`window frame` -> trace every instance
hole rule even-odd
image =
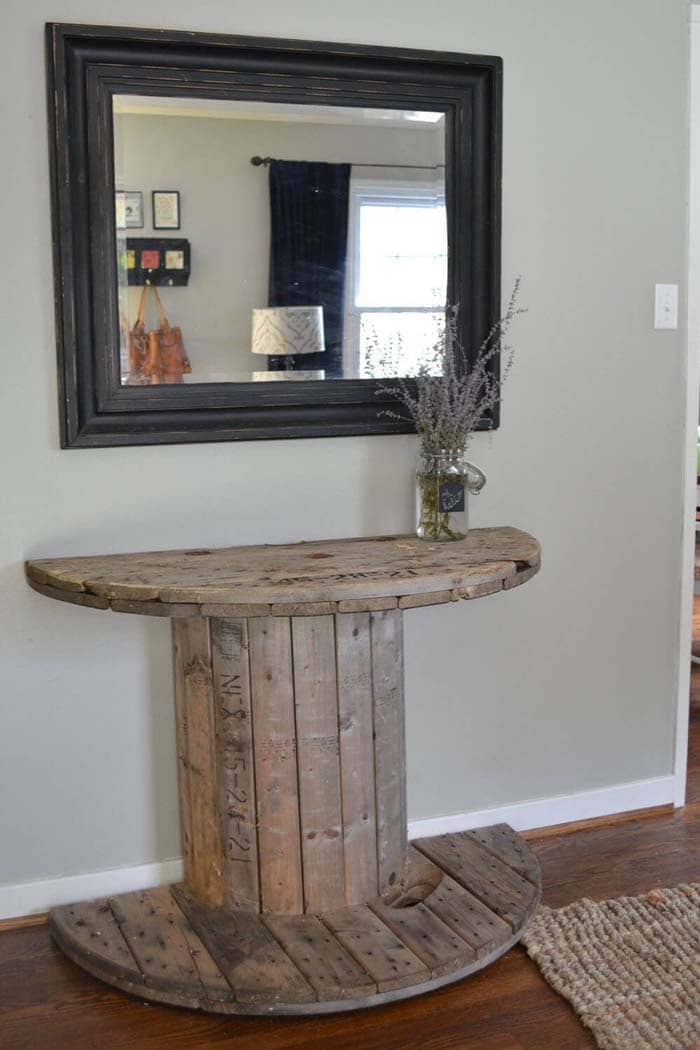
[[[447,303],[427,306],[357,306],[356,301],[361,279],[361,215],[363,206],[383,206],[392,200],[405,201],[425,200],[421,207],[430,207],[427,201],[430,194],[433,202],[439,201],[445,209],[445,220],[447,225],[446,191],[435,193],[435,183],[429,183],[425,180],[405,179],[395,176],[391,179],[379,179],[375,177],[351,176],[348,224],[348,244],[344,315],[343,344],[343,363],[349,374],[363,379],[360,338],[362,318],[365,314],[435,313],[446,310]],[[449,248],[446,224],[446,267],[449,261]],[[447,273],[445,283],[447,290]]]

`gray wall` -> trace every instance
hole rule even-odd
[[[517,324],[517,366],[506,391],[501,431],[477,437],[470,457],[489,473],[489,485],[474,506],[475,524],[511,523],[539,535],[545,552],[542,576],[511,594],[406,615],[409,807],[414,818],[599,787],[669,773],[672,765],[679,607],[684,333],[652,331],[653,281],[683,281],[687,174],[687,8],[669,0],[528,0],[445,0],[433,11],[419,1],[359,0],[349,4],[201,0],[196,12],[181,0],[108,4],[104,0],[10,1],[4,4],[0,57],[4,142],[0,202],[5,251],[0,429],[3,453],[0,626],[3,678],[0,738],[0,881],[10,882],[137,863],[179,855],[168,624],[52,603],[28,590],[21,575],[23,557],[382,533],[410,527],[410,485],[417,444],[409,437],[68,451],[58,449],[42,33],[45,18],[353,41],[501,54],[505,60],[504,286],[521,272],[529,313]]]

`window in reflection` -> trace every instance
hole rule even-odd
[[[350,241],[345,350],[348,369],[363,378],[416,375],[421,368],[431,368],[435,358],[434,348],[444,328],[447,270],[447,234],[445,202],[442,186],[388,180],[384,183],[358,180],[351,183]]]

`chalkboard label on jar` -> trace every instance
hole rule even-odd
[[[463,482],[447,480],[440,482],[439,489],[439,509],[441,513],[462,512],[465,510],[465,487]]]

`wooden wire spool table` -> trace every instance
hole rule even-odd
[[[473,530],[461,541],[437,545],[410,536],[30,561],[25,568],[29,585],[46,596],[98,609],[172,618],[184,879],[183,883],[55,908],[50,919],[54,938],[69,957],[96,977],[142,998],[220,1013],[289,1014],[350,1010],[419,994],[482,969],[516,943],[540,899],[540,875],[536,858],[507,824],[407,842],[402,619],[404,609],[484,596],[521,585],[539,570],[540,548],[535,538],[512,528]]]

